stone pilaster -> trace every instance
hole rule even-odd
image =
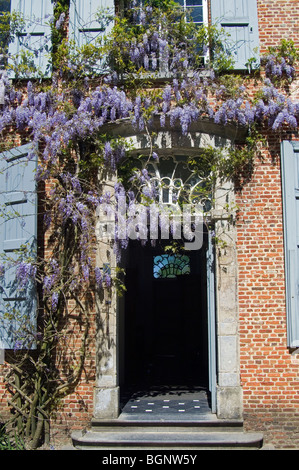
[[[218,369],[217,394],[217,417],[224,419],[242,419],[242,389],[240,383],[239,336],[238,327],[238,277],[236,243],[236,230],[234,224],[234,203],[233,192],[229,185],[225,188],[221,188],[218,192],[217,211],[218,209],[218,219],[215,223],[215,230],[217,239],[216,254],[216,313],[217,335]]]

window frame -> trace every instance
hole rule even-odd
[[[185,4],[189,1],[187,0],[183,0],[184,4],[185,5],[181,5],[184,9],[184,10],[188,11],[187,9],[193,10],[192,9],[192,7],[197,7],[202,6],[203,14],[203,20],[202,25],[208,25],[209,21],[208,8],[208,0],[201,0],[202,5],[187,5]],[[198,22],[194,21],[195,24],[201,24]]]
[[[162,65],[163,61],[162,62],[159,57],[157,60],[158,64],[157,68],[152,70],[148,70],[145,75],[148,76],[148,74],[154,74],[156,79],[165,79],[169,78],[173,76],[173,72],[170,71],[169,68]],[[201,0],[203,5],[193,5],[196,7],[202,6],[203,12],[203,20],[202,24],[198,22],[194,22],[195,25],[209,26],[209,8],[208,0]],[[205,69],[206,64],[209,60],[210,56],[209,48],[203,56],[202,55],[203,61],[203,69]],[[187,7],[188,8],[192,9],[192,5],[189,6],[185,4],[187,0],[182,0],[184,1],[184,5],[180,5],[185,11]],[[139,5],[136,5],[136,8],[141,8],[145,2],[142,0],[137,0]],[[124,6],[122,5],[123,12],[125,12]]]

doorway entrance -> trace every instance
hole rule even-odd
[[[126,290],[122,332],[122,342],[123,358],[121,358],[122,380],[121,390],[130,394],[143,390],[183,390],[187,391],[204,390],[208,391],[210,378],[209,355],[208,274],[207,276],[208,236],[206,232],[201,250],[187,251],[177,254],[170,254],[161,247],[141,246],[139,242],[131,241],[127,252],[126,275]]]

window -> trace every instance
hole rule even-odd
[[[176,2],[183,7],[187,14],[187,16],[191,17],[193,22],[199,25],[208,23],[208,15],[207,0],[176,0]],[[142,0],[135,1],[135,3],[141,7],[145,4]]]
[[[165,254],[166,255],[155,256],[153,266],[153,275],[155,279],[176,279],[177,276],[186,275],[190,274],[190,260],[189,256],[176,254],[171,255]]]
[[[202,163],[202,159],[200,154],[193,157],[187,157],[183,155],[167,155],[159,157],[159,162],[148,161],[144,167],[147,171],[150,178],[142,185],[142,191],[145,196],[154,198],[159,203],[172,205],[176,205],[178,202],[182,202],[192,204],[202,204],[206,212],[211,209],[211,203],[212,195],[208,195],[211,184],[210,179],[210,168],[205,168]],[[200,161],[202,165],[199,169],[193,162]]]
[[[10,13],[10,0],[0,0],[0,23],[1,27],[0,40],[0,67],[5,65],[6,61],[5,62],[5,57],[8,51],[9,37],[9,25],[7,21],[7,13]]]
[[[208,11],[207,0],[179,0],[179,4],[183,7],[186,12],[186,19],[191,18],[194,23],[198,26],[208,25]],[[197,50],[201,57],[200,62],[203,67],[204,67],[209,56],[209,52],[207,49],[205,52]]]
[[[211,10],[211,20],[212,24],[218,25],[220,30],[225,32],[223,38],[225,53],[229,55],[235,63],[234,68],[238,70],[247,70],[249,62],[256,60],[255,66],[259,65],[259,45],[257,0],[210,0]],[[105,10],[112,18],[115,14],[114,0],[70,0],[70,10],[69,37],[75,41],[76,46],[91,44],[100,38],[109,35],[114,22],[106,23],[98,20],[98,11]],[[182,57],[174,57],[172,51],[168,51],[166,47],[163,53],[158,47],[156,51],[153,47],[145,57],[140,58],[140,48],[136,48],[138,64],[149,71],[162,72],[163,76],[168,73],[176,71],[175,63],[179,60],[183,61]],[[186,12],[186,18],[191,18],[196,25],[208,25],[208,0],[178,0],[177,2]],[[142,22],[141,16],[138,12],[138,7],[143,5],[143,0],[136,0],[133,2],[135,14],[132,14],[132,21],[137,24]],[[198,54],[196,61],[200,67],[205,63],[210,54],[205,49]],[[98,68],[98,72],[108,71],[104,58]],[[123,10],[130,16],[133,10],[128,7]],[[165,30],[161,24],[161,31],[165,33]],[[127,2],[120,2],[122,5]]]
[[[143,67],[150,72],[157,72],[164,76],[178,71],[178,65],[182,63],[187,71],[189,65],[194,62],[194,57],[196,54],[196,63],[200,68],[204,67],[208,53],[207,48],[204,48],[200,45],[196,46],[192,53],[188,52],[182,43],[178,49],[174,45],[180,36],[179,27],[181,15],[181,8],[179,16],[174,9],[173,20],[174,31],[169,24],[166,29],[165,22],[162,16],[157,47],[155,47],[155,34],[149,34],[147,46],[146,60],[137,64]],[[185,19],[188,23],[192,21],[197,28],[204,25],[208,24],[208,7],[207,0],[179,0],[174,3],[181,7],[185,13]],[[135,24],[140,24],[144,25],[152,23],[148,13],[141,14],[141,10],[145,3],[141,0],[135,0],[134,4],[135,8],[131,17],[131,10],[127,8],[127,13],[130,20]],[[189,49],[195,47],[194,38],[184,36]]]
[[[47,56],[51,49],[51,35],[50,20],[53,16],[53,6],[55,2],[51,0],[0,0],[0,18],[2,12],[16,11],[24,15],[26,25],[19,32],[15,41],[9,44],[9,51],[12,58],[10,65],[19,65],[21,61],[20,57],[25,52],[27,57],[21,74],[26,77],[33,76],[32,67],[26,69],[26,65],[30,64],[46,76],[50,73],[49,62]],[[257,0],[210,0],[211,8],[211,22],[229,34],[225,39],[227,53],[231,55],[235,62],[235,68],[239,70],[246,70],[252,59],[257,61],[255,65],[259,65],[258,52],[259,44],[258,27]],[[102,9],[109,14],[112,19],[115,15],[115,0],[70,0],[69,29],[69,38],[75,42],[76,47],[94,43],[98,39],[110,33],[114,21],[99,20],[98,14]],[[186,12],[186,18],[191,17],[196,25],[208,25],[208,0],[177,0]],[[166,67],[160,55],[159,57],[149,57],[149,70],[160,70],[164,74],[171,69],[169,60],[173,60],[173,56],[169,58]],[[102,73],[108,70],[104,57],[97,65],[98,72]],[[8,39],[6,32],[0,39],[0,48],[5,49]],[[206,51],[200,53],[198,59],[201,67],[208,56]],[[135,5],[142,5],[142,0],[135,0]]]
[[[191,17],[193,22],[199,25],[206,24],[207,24],[208,20],[207,7],[207,0],[179,0],[178,2],[184,9],[187,13]]]
[[[10,0],[0,0],[0,12],[10,12]]]

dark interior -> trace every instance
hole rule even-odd
[[[207,243],[205,239],[202,249],[195,251],[185,251],[184,255],[189,256],[190,268],[190,273],[170,277],[155,278],[153,274],[155,256],[166,254],[162,247],[141,246],[139,242],[131,241],[127,252],[126,273],[126,294],[124,300],[124,306],[121,337],[123,356],[121,362],[123,368],[122,379],[125,388],[151,387],[164,385],[171,386],[178,386],[183,385],[208,387],[208,355],[206,265],[206,255]]]

